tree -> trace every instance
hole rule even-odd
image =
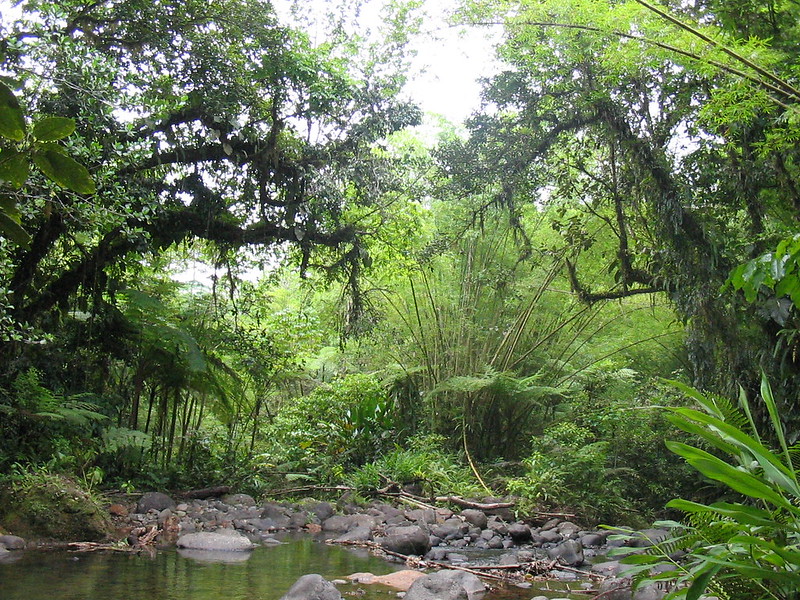
[[[352,272],[365,257],[360,229],[346,219],[352,206],[374,204],[381,191],[384,162],[370,148],[377,139],[418,120],[418,109],[395,98],[403,77],[395,71],[382,72],[378,59],[360,60],[347,45],[314,47],[303,33],[278,24],[270,3],[259,0],[175,3],[121,2],[26,2],[22,20],[7,27],[4,70],[24,81],[25,110],[32,115],[53,114],[75,121],[78,130],[68,140],[68,149],[87,166],[97,186],[97,195],[87,198],[88,189],[61,189],[36,178],[22,192],[10,192],[34,238],[29,248],[11,256],[4,275],[15,320],[39,325],[75,302],[97,314],[110,311],[114,292],[136,269],[137,256],[201,238],[228,250],[255,245],[279,257],[290,246],[297,247],[302,269],[312,266]],[[6,346],[2,351],[9,357],[19,349]]]
[[[511,212],[530,201],[557,207],[554,225],[562,231],[571,255],[564,264],[575,294],[589,303],[656,291],[668,294],[688,328],[694,380],[728,392],[740,383],[749,389],[757,388],[759,363],[769,370],[780,326],[769,317],[719,292],[732,269],[796,228],[797,212],[797,93],[790,68],[797,51],[788,42],[797,25],[797,7],[792,3],[769,3],[769,10],[751,3],[671,3],[655,6],[641,0],[613,3],[578,1],[570,2],[520,2],[507,12],[505,2],[468,2],[472,22],[503,22],[507,38],[499,53],[509,66],[486,85],[485,99],[497,109],[472,118],[470,141],[453,167],[467,186],[493,181]],[[608,259],[615,283],[599,290],[588,285],[580,267],[604,230],[616,239],[616,249]],[[797,364],[785,365],[787,409],[796,403]],[[588,227],[601,221],[602,230]],[[795,408],[785,414],[799,416]]]

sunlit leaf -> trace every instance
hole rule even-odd
[[[61,186],[81,194],[93,194],[96,190],[95,185],[87,169],[71,158],[52,150],[48,149],[34,154],[33,159],[37,167],[51,180]]]
[[[11,151],[7,151],[0,155],[0,180],[4,180],[17,188],[21,187],[27,180],[29,175],[30,165],[28,156],[22,153]]]
[[[14,141],[23,141],[26,129],[24,115],[17,99],[12,90],[4,83],[0,82],[0,135]]]
[[[27,248],[30,244],[31,238],[29,234],[15,221],[4,212],[0,211],[0,235],[9,239],[19,245]]]
[[[72,134],[75,130],[75,123],[73,119],[62,117],[45,117],[35,124],[33,130],[33,134],[36,140],[46,142],[60,140]]]

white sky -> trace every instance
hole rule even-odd
[[[457,0],[426,0],[424,7],[426,14],[422,34],[413,41],[411,47],[418,53],[412,67],[413,75],[407,87],[407,94],[421,106],[425,112],[441,115],[454,123],[460,123],[480,106],[480,86],[477,78],[488,76],[499,68],[493,59],[493,43],[499,42],[499,31],[491,29],[473,29],[469,31],[449,26],[446,20],[447,14],[457,5]],[[281,17],[287,24],[291,22],[290,6],[298,3],[309,13],[325,14],[324,6],[341,6],[347,0],[273,0],[273,4]],[[386,0],[365,0],[358,26],[365,29],[377,29],[381,26],[379,10]],[[8,22],[17,18],[20,13],[15,0],[0,0],[0,20]]]
[[[417,55],[413,62],[406,94],[422,108],[424,112],[442,116],[452,123],[458,124],[480,107],[480,89],[479,78],[489,76],[499,68],[493,58],[493,45],[499,41],[499,31],[474,28],[468,31],[448,25],[446,18],[458,0],[426,0],[424,7],[427,14],[422,27],[423,31],[410,45]],[[341,6],[344,0],[272,0],[281,19],[289,25],[292,21],[290,8],[293,2],[312,14],[324,15],[324,6]],[[358,24],[359,28],[378,29],[382,26],[378,14],[385,0],[365,0]],[[207,282],[214,269],[196,262],[175,278],[185,281],[199,280]],[[0,20],[7,22],[17,19],[20,13],[13,0],[0,0]]]

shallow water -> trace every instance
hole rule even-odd
[[[301,575],[317,572],[328,579],[342,579],[355,572],[385,574],[406,567],[390,563],[362,549],[329,546],[306,537],[289,540],[278,546],[256,548],[252,553],[227,553],[228,562],[220,562],[212,556],[194,556],[184,551],[168,550],[159,551],[152,556],[115,552],[71,553],[59,551],[25,551],[18,560],[0,562],[0,599],[9,600],[278,600]],[[365,600],[397,600],[396,592],[382,586],[348,584],[339,586],[344,598],[355,597]],[[569,597],[562,591],[540,591],[537,583],[532,589],[522,590],[513,588],[494,592],[486,596],[486,600],[522,600],[540,594],[552,597]]]

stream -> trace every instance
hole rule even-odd
[[[340,579],[357,572],[371,572],[378,575],[405,568],[372,555],[364,549],[326,545],[306,536],[298,536],[276,546],[256,548],[252,553],[229,553],[225,562],[197,559],[185,551],[161,550],[151,556],[117,552],[73,553],[69,552],[29,550],[0,562],[0,596],[4,600],[187,600],[279,600],[299,577],[308,573],[319,573],[329,580]],[[569,594],[562,583],[534,582],[533,587],[525,590],[514,587],[490,592],[483,600],[528,600],[537,595],[552,598],[586,599],[587,595]],[[338,586],[344,598],[355,597],[365,600],[393,600],[397,598],[396,590],[374,585],[347,584]],[[572,582],[573,589],[577,589],[579,584]]]

